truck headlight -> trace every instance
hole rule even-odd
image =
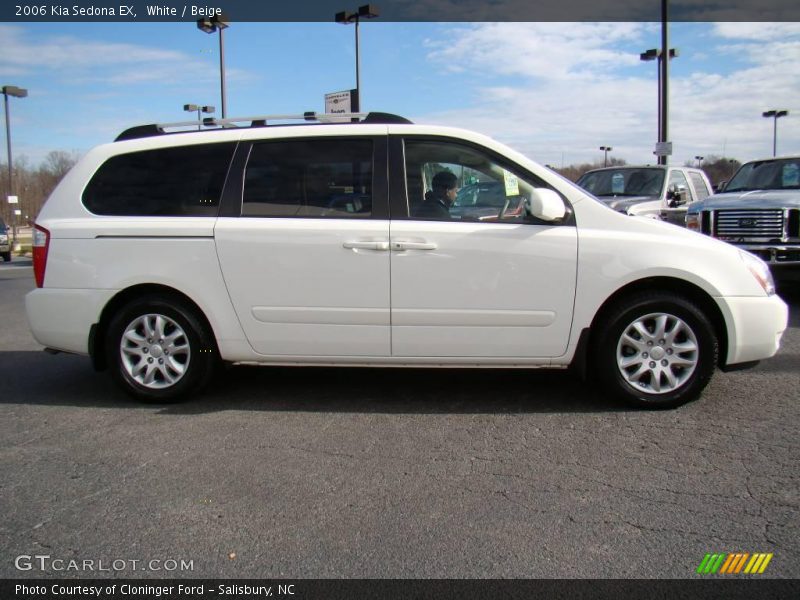
[[[773,278],[768,265],[762,260],[756,256],[740,249],[739,254],[748,269],[764,290],[768,296],[775,294],[775,286]]]

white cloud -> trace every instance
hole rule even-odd
[[[0,55],[0,73],[20,76],[37,72],[50,71],[54,77],[64,82],[82,85],[93,82],[122,86],[146,83],[156,83],[169,86],[182,86],[188,82],[213,81],[218,75],[218,67],[199,56],[191,56],[183,52],[151,46],[105,41],[85,40],[72,36],[56,36],[37,40],[21,27],[0,24],[0,35],[4,40],[3,51]],[[242,80],[252,76],[240,70],[232,69],[226,73],[229,80]]]
[[[431,51],[428,58],[450,68],[462,70],[467,68],[494,73],[556,79],[580,79],[594,76],[600,71],[604,72],[622,65],[638,64],[638,57],[612,47],[622,42],[639,41],[646,25],[627,23],[485,23],[454,28],[441,38],[426,42]]]
[[[737,22],[730,22],[728,23],[718,23],[714,24],[714,34],[719,37],[725,38],[756,41],[770,41],[780,38],[800,36],[800,23],[773,23]]]
[[[613,23],[527,24],[492,23],[452,28],[452,45],[432,43],[429,60],[444,66],[457,65],[467,72],[486,73],[486,85],[478,84],[477,97],[469,108],[424,116],[421,121],[446,123],[477,129],[510,144],[541,162],[556,164],[598,160],[600,144],[614,146],[614,154],[631,162],[652,162],[657,122],[657,92],[655,68],[642,70],[642,75],[631,76],[625,67],[640,63],[638,54],[624,51],[621,43],[639,42],[648,25]],[[697,72],[670,79],[670,137],[676,150],[671,162],[682,163],[696,155],[723,154],[744,160],[772,154],[772,129],[760,113],[771,108],[787,109],[799,118],[798,91],[800,87],[800,28],[793,24],[760,24],[716,24],[702,49],[715,57],[727,52],[744,66],[735,72]],[[800,152],[800,119],[783,119],[779,127],[779,152]],[[503,76],[517,77],[511,86]]]

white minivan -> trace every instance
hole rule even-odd
[[[787,307],[776,294],[768,266],[753,255],[702,235],[650,219],[620,215],[548,169],[488,137],[460,129],[417,125],[394,115],[375,113],[332,118],[306,113],[302,124],[287,124],[287,116],[204,121],[207,130],[197,131],[199,123],[141,126],[123,132],[115,142],[94,148],[68,173],[45,204],[34,225],[34,268],[37,288],[26,296],[27,315],[35,338],[48,349],[89,355],[97,369],[109,369],[122,388],[143,401],[167,402],[196,394],[221,364],[530,368],[569,368],[599,380],[610,393],[643,407],[673,407],[698,397],[717,367],[726,370],[744,367],[775,354],[788,319]],[[478,184],[501,189],[507,201],[472,212],[467,204],[451,211],[458,189]]]

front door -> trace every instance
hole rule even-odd
[[[523,211],[533,189],[546,185],[517,166],[481,148],[445,138],[407,138],[401,143],[392,140],[392,165],[404,164],[405,186],[392,183],[392,207],[395,214],[407,206],[405,218],[392,218],[391,235],[392,356],[398,357],[491,357],[500,359],[557,357],[567,351],[575,296],[577,260],[577,232],[570,220],[557,225],[534,221]],[[447,194],[454,198],[446,216],[434,216],[424,205],[436,200],[448,205]],[[435,181],[455,180],[456,191],[436,189]],[[446,170],[456,178],[436,174]]]

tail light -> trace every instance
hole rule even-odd
[[[35,223],[33,231],[32,249],[33,251],[33,267],[36,284],[38,288],[42,288],[44,282],[47,259],[50,237],[50,232],[46,229]]]

